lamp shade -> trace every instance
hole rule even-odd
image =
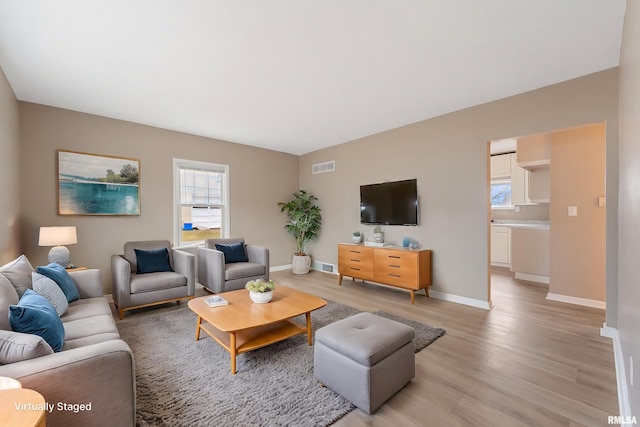
[[[77,243],[76,226],[52,226],[50,227],[40,227],[39,238],[39,246],[57,246],[73,244]]]

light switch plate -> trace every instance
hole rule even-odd
[[[577,206],[569,206],[568,209],[568,216],[577,216]]]

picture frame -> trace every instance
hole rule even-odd
[[[134,216],[140,214],[140,159],[93,154],[63,150],[58,150],[58,215]]]

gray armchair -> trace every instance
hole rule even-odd
[[[230,239],[206,239],[204,248],[198,248],[197,254],[198,258],[198,280],[209,292],[216,293],[242,289],[248,281],[260,278],[269,281],[269,250],[263,247],[245,244],[244,238],[232,238]],[[223,252],[216,249],[216,244],[226,246],[239,243],[243,246],[247,262],[228,262]]]
[[[124,254],[112,255],[111,262],[113,281],[113,299],[121,320],[124,316],[124,311],[149,306],[193,298],[195,294],[195,255],[186,252],[171,248],[170,241],[149,241],[127,242],[124,246]],[[163,262],[155,262],[159,258],[153,253],[149,257],[150,251],[157,251],[164,255],[164,248],[168,254],[168,259]],[[138,256],[145,256],[144,269],[138,269]],[[146,252],[136,254],[136,249]]]

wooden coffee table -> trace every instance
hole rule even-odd
[[[261,304],[253,303],[250,299],[248,290],[244,289],[220,294],[223,298],[228,299],[229,305],[216,307],[210,307],[205,303],[206,296],[192,299],[188,303],[189,308],[198,315],[195,340],[199,340],[201,329],[230,353],[231,365],[231,373],[236,374],[236,355],[263,347],[289,338],[297,335],[306,333],[308,338],[308,344],[312,346],[311,312],[326,305],[326,301],[318,297],[283,286],[278,285],[274,291],[274,295],[271,303]],[[306,315],[306,325],[302,325],[289,319],[304,314]]]

